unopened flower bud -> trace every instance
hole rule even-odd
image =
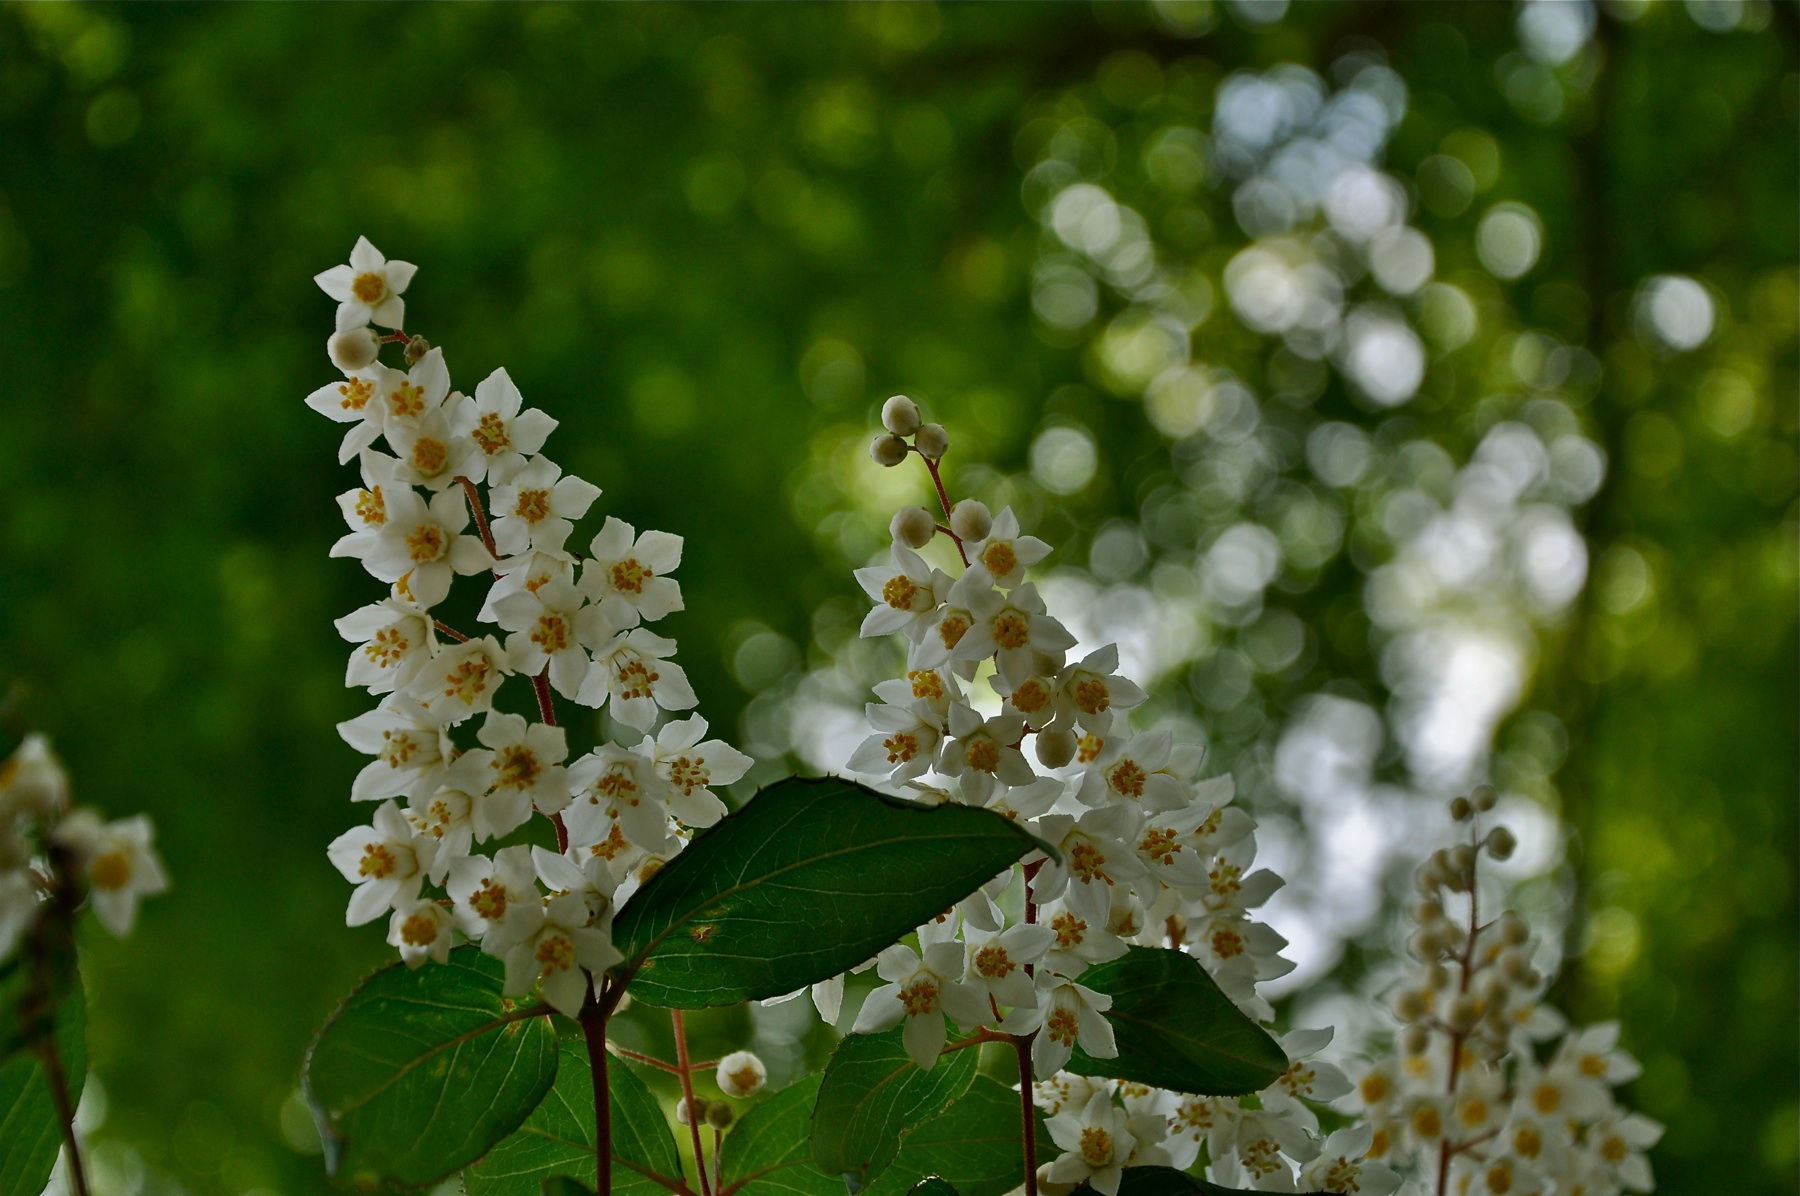
[[[1491,858],[1500,861],[1509,859],[1517,847],[1516,836],[1504,826],[1496,826],[1489,833],[1486,839],[1486,846]]]
[[[1533,970],[1528,955],[1519,951],[1508,951],[1500,958],[1500,970],[1510,980],[1516,983],[1524,984]]]
[[[964,499],[956,504],[950,515],[949,523],[952,531],[964,541],[979,541],[986,538],[992,526],[992,516],[986,505],[975,499]]]
[[[1530,937],[1529,926],[1519,914],[1512,910],[1506,910],[1499,919],[1499,930],[1503,942],[1515,946],[1525,943]]]
[[[882,409],[881,418],[883,424],[889,432],[902,437],[908,436],[919,430],[922,420],[918,405],[906,395],[895,395],[887,400]]]
[[[1451,1001],[1447,1011],[1447,1022],[1454,1030],[1465,1031],[1472,1027],[1481,1015],[1476,998],[1466,993],[1459,995]]]
[[[68,782],[66,773],[50,748],[49,741],[43,734],[34,732],[26,735],[11,756],[0,762],[0,821],[11,814],[22,814],[39,819],[47,819],[61,812],[68,805]]]
[[[1458,796],[1449,802],[1449,813],[1453,820],[1459,823],[1468,821],[1473,815],[1473,807],[1468,798]]]
[[[379,354],[379,344],[373,330],[365,326],[335,333],[328,339],[327,348],[330,359],[336,367],[348,373],[363,369],[374,363]]]
[[[1402,1046],[1405,1053],[1410,1056],[1419,1056],[1426,1052],[1430,1044],[1430,1034],[1428,1028],[1419,1024],[1408,1026],[1402,1036]]]
[[[759,1057],[749,1051],[739,1051],[726,1055],[719,1063],[715,1077],[719,1087],[727,1096],[742,1098],[759,1091],[766,1081],[767,1075],[766,1069]]]
[[[1486,812],[1492,810],[1497,802],[1497,793],[1492,785],[1483,785],[1475,788],[1470,795],[1471,803],[1478,812]]]
[[[895,542],[911,549],[919,549],[928,544],[936,533],[936,525],[931,513],[921,506],[910,506],[898,510],[890,522],[890,534]]]
[[[1078,746],[1077,738],[1073,731],[1066,730],[1041,731],[1036,738],[1036,754],[1041,764],[1048,769],[1058,769],[1067,765],[1074,759]]]
[[[432,348],[424,336],[414,335],[406,342],[403,352],[405,362],[410,367],[416,365]]]
[[[1431,966],[1427,973],[1427,982],[1432,991],[1445,991],[1453,981],[1448,969],[1439,962]]]
[[[1450,858],[1452,874],[1459,876],[1468,876],[1474,868],[1476,857],[1475,847],[1468,844],[1458,844],[1452,849]]]
[[[707,1111],[706,1118],[706,1123],[717,1130],[724,1130],[732,1124],[734,1117],[732,1108],[724,1102],[712,1102]]]
[[[1415,907],[1414,914],[1415,921],[1422,926],[1430,926],[1445,919],[1445,912],[1441,903],[1434,899],[1428,899],[1418,903]]]
[[[939,424],[931,423],[920,426],[915,436],[914,444],[921,454],[929,460],[935,461],[940,459],[948,452],[949,442],[947,431]]]
[[[706,1119],[711,1103],[704,1098],[697,1096],[692,1098],[691,1104],[686,1100],[678,1101],[676,1111],[678,1122],[682,1125],[693,1125],[703,1123]]]
[[[1397,995],[1394,1002],[1394,1013],[1402,1022],[1411,1023],[1423,1018],[1429,1013],[1429,1005],[1422,993],[1412,989],[1403,989]]]
[[[875,438],[870,445],[870,456],[876,463],[885,467],[898,466],[905,458],[909,449],[906,442],[898,436],[891,434],[883,434]]]

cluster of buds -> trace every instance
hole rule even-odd
[[[8,959],[23,941],[40,932],[61,935],[68,928],[46,926],[46,914],[74,913],[84,900],[112,934],[122,937],[132,930],[140,898],[165,892],[167,878],[153,847],[153,827],[144,815],[108,822],[90,808],[71,808],[68,776],[43,735],[29,733],[0,766],[0,963]]]
[[[573,1017],[587,1000],[596,977],[619,958],[610,938],[613,908],[726,809],[710,787],[738,780],[752,761],[707,733],[704,719],[657,722],[696,703],[672,641],[647,627],[683,607],[679,584],[669,576],[681,561],[682,539],[608,518],[581,558],[565,546],[601,491],[541,454],[557,420],[528,407],[505,369],[494,370],[469,396],[453,390],[442,350],[400,328],[414,266],[386,258],[360,238],[348,263],[316,276],[319,286],[340,305],[327,353],[344,376],[309,395],[308,406],[348,426],[339,461],[358,460],[363,483],[337,500],[349,529],[331,554],[356,558],[389,592],[336,623],[353,645],[345,681],[378,697],[378,707],[339,726],[348,744],[375,757],[355,779],[352,801],[380,802],[370,825],[351,829],[331,844],[329,858],[354,886],[346,921],[355,926],[388,915],[390,942],[410,966],[445,958],[459,935],[505,963],[508,993],[540,992],[547,1003]],[[597,711],[605,707],[624,734],[572,762],[554,709],[557,696]],[[476,619],[507,634],[464,635],[439,617],[456,576],[492,578]],[[557,847],[516,845],[483,855],[475,846],[514,834],[537,816],[549,821]],[[514,713],[495,704],[504,682],[519,674],[531,688]],[[381,362],[383,345],[401,345],[405,370]],[[472,743],[457,741],[458,728],[476,721]]]
[[[1414,1175],[1422,1191],[1463,1196],[1613,1196],[1621,1191],[1650,1192],[1654,1182],[1644,1153],[1661,1135],[1660,1125],[1619,1107],[1612,1090],[1640,1074],[1635,1060],[1618,1048],[1619,1026],[1612,1022],[1574,1031],[1544,999],[1545,978],[1536,966],[1530,926],[1511,909],[1482,922],[1480,863],[1510,858],[1517,841],[1505,827],[1482,825],[1496,803],[1496,791],[1484,785],[1450,803],[1451,818],[1468,833],[1464,842],[1434,852],[1416,871],[1417,898],[1408,946],[1415,967],[1391,994],[1392,1011],[1401,1025],[1397,1054],[1363,1067],[1341,1107],[1364,1118],[1371,1133],[1369,1157]]]
[[[1254,1100],[1187,1097],[1060,1074],[1077,1045],[1098,1059],[1116,1054],[1107,997],[1080,983],[1084,970],[1140,944],[1174,947],[1192,954],[1240,1008],[1261,1021],[1274,1015],[1255,985],[1290,971],[1282,938],[1252,915],[1283,883],[1271,871],[1255,868],[1255,823],[1233,800],[1230,775],[1201,779],[1202,749],[1177,743],[1167,728],[1131,729],[1128,713],[1148,700],[1143,688],[1120,673],[1116,644],[1077,654],[1077,639],[1050,611],[1027,571],[1050,555],[1050,545],[1025,534],[1010,508],[995,514],[974,498],[952,503],[939,468],[949,437],[903,395],[883,407],[884,432],[870,447],[874,461],[892,466],[917,453],[930,475],[942,516],[911,506],[894,515],[889,562],[856,571],[873,605],[860,629],[865,636],[905,636],[906,675],[879,684],[867,712],[873,730],[847,767],[916,800],[966,803],[1000,812],[1058,849],[1058,859],[1034,855],[917,932],[918,949],[897,944],[870,962],[885,982],[865,999],[853,1030],[876,1031],[904,1022],[906,1045],[920,1066],[931,1067],[947,1039],[946,1018],[966,1030],[1030,1036],[1036,1092],[1062,1154],[1040,1169],[1046,1191],[1087,1181],[1110,1195],[1124,1166],[1194,1164],[1204,1141],[1214,1181],[1296,1176],[1334,1150],[1305,1102],[1333,1099],[1349,1089],[1341,1072],[1308,1057],[1328,1043],[1330,1031],[1299,1031],[1282,1041],[1293,1062],[1283,1078]],[[822,1014],[835,1021],[841,978],[813,989]]]

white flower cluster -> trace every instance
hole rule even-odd
[[[68,776],[42,734],[27,734],[15,751],[0,764],[0,961],[5,961],[35,924],[55,886],[70,878],[57,875],[59,863],[79,880],[98,919],[115,935],[122,937],[132,930],[139,899],[166,891],[167,878],[152,845],[153,827],[143,814],[106,823],[91,808],[70,809]]]
[[[662,712],[689,710],[696,700],[669,640],[645,626],[683,608],[679,584],[668,576],[680,563],[682,539],[608,518],[581,560],[564,546],[601,491],[540,454],[557,420],[528,408],[504,368],[494,371],[468,396],[453,390],[441,350],[399,329],[413,265],[389,261],[360,238],[349,261],[315,279],[340,306],[327,352],[345,376],[307,397],[313,409],[348,425],[339,460],[359,459],[362,484],[338,497],[349,530],[331,553],[358,558],[390,593],[336,622],[352,649],[345,682],[381,697],[378,708],[339,726],[348,744],[375,757],[355,779],[352,801],[381,802],[370,825],[349,830],[330,845],[329,858],[354,886],[346,921],[357,926],[389,913],[389,940],[409,965],[445,958],[458,932],[505,962],[507,992],[523,994],[539,983],[545,1001],[573,1017],[597,976],[619,958],[609,935],[614,906],[726,810],[709,786],[737,781],[752,761],[707,733],[698,716],[655,726]],[[552,694],[596,710],[609,705],[614,721],[641,733],[633,743],[608,742],[570,763]],[[508,634],[469,636],[450,629],[436,614],[457,575],[493,578],[477,619]],[[483,856],[472,847],[513,834],[535,811],[553,822],[559,850],[519,844]],[[535,691],[536,721],[494,706],[504,680],[524,674]],[[403,344],[406,370],[381,363],[380,347]],[[472,744],[457,745],[454,729],[479,717]]]
[[[1393,993],[1393,1010],[1404,1026],[1397,1054],[1368,1064],[1343,1102],[1344,1111],[1360,1114],[1371,1133],[1369,1156],[1416,1177],[1423,1191],[1461,1196],[1608,1196],[1654,1189],[1646,1152],[1662,1135],[1660,1124],[1618,1106],[1612,1089],[1639,1076],[1637,1061],[1618,1048],[1619,1026],[1609,1022],[1574,1031],[1544,999],[1545,978],[1533,967],[1530,928],[1513,910],[1481,922],[1477,869],[1482,853],[1503,860],[1514,850],[1513,836],[1502,826],[1480,833],[1481,815],[1492,809],[1496,794],[1485,786],[1451,803],[1452,817],[1470,826],[1470,841],[1435,853],[1417,871],[1416,929],[1408,945],[1417,965]]]
[[[911,796],[996,809],[1057,848],[1060,859],[1027,858],[1022,892],[1011,869],[919,933],[920,952],[897,944],[874,961],[886,984],[867,997],[853,1028],[860,1033],[906,1023],[904,1040],[919,1066],[932,1067],[947,1038],[945,1016],[965,1028],[1035,1035],[1032,1061],[1061,1155],[1043,1169],[1046,1186],[1091,1181],[1111,1196],[1123,1165],[1191,1165],[1205,1139],[1214,1180],[1309,1177],[1332,1152],[1348,1153],[1356,1142],[1336,1136],[1320,1144],[1317,1120],[1301,1099],[1330,1100],[1349,1090],[1336,1068],[1303,1060],[1327,1042],[1331,1032],[1299,1032],[1284,1043],[1294,1063],[1252,1110],[1233,1099],[1191,1098],[1057,1074],[1078,1045],[1097,1059],[1117,1055],[1105,996],[1079,983],[1086,967],[1122,956],[1130,943],[1177,947],[1195,957],[1236,1005],[1261,1022],[1274,1016],[1255,984],[1291,971],[1279,934],[1250,917],[1283,883],[1272,871],[1255,869],[1254,821],[1236,806],[1229,775],[1196,782],[1203,752],[1174,742],[1168,730],[1131,731],[1127,712],[1147,700],[1143,688],[1118,673],[1118,651],[1112,644],[1070,662],[1075,637],[1051,614],[1025,571],[1049,555],[1049,545],[1022,533],[1010,508],[995,516],[973,499],[951,506],[938,470],[949,438],[903,396],[888,401],[871,457],[891,466],[915,451],[927,464],[945,511],[944,526],[923,508],[905,508],[894,517],[892,565],[859,570],[856,577],[875,604],[861,626],[865,637],[902,632],[909,642],[907,676],[876,686],[881,702],[867,707],[874,733],[849,760],[849,769],[904,786]],[[915,552],[943,534],[964,566],[955,580]],[[981,714],[972,695],[978,682],[994,691],[997,713]],[[830,1018],[841,987],[824,986],[813,995]],[[1371,1170],[1362,1190],[1381,1196],[1380,1176]]]

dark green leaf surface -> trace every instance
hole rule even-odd
[[[912,1063],[902,1042],[903,1026],[877,1034],[852,1035],[842,1039],[825,1069],[813,1121],[812,1158],[826,1175],[856,1175],[864,1185],[873,1181],[895,1158],[902,1134],[942,1111],[969,1089],[978,1069],[977,1048],[944,1054],[929,1072]]]
[[[846,1196],[842,1177],[821,1172],[813,1161],[810,1136],[813,1112],[822,1079],[817,1075],[805,1078],[772,1095],[751,1109],[726,1136],[720,1158],[725,1190],[731,1196]]]
[[[61,1129],[55,1105],[40,1061],[33,1052],[19,1050],[0,1064],[0,1196],[39,1196],[46,1186],[60,1150]],[[84,996],[78,979],[64,998],[56,1014],[55,1041],[72,1101],[78,1101],[85,1082],[87,1062]],[[9,984],[6,998],[16,1002],[17,989]],[[5,1016],[17,1018],[10,1002]]]
[[[541,1190],[542,1196],[595,1196],[595,1188],[567,1175],[559,1175],[542,1181]]]
[[[903,1196],[933,1176],[950,1183],[959,1196],[1003,1196],[1024,1183],[1020,1095],[1002,1083],[987,1077],[977,1077],[969,1091],[938,1114],[906,1132],[892,1164],[870,1185],[863,1196]]]
[[[1285,1054],[1272,1037],[1236,1007],[1192,956],[1172,949],[1134,946],[1121,958],[1091,967],[1080,976],[1080,983],[1114,998],[1109,1014],[1119,1049],[1117,1058],[1095,1059],[1078,1047],[1067,1069],[1078,1074],[1128,1080],[1181,1092],[1204,1095],[1238,1095],[1256,1092],[1276,1080],[1289,1064]]]
[[[520,1126],[543,1099],[556,1077],[556,1041],[547,1016],[529,1016],[502,995],[502,965],[469,946],[455,950],[446,965],[429,964],[415,970],[397,964],[372,975],[344,1002],[316,1038],[305,1065],[304,1084],[324,1141],[328,1171],[336,1181],[365,1191],[381,1185],[415,1188],[432,1184],[475,1160]]]
[[[572,1178],[591,1192],[595,1183],[595,1112],[591,1070],[584,1040],[566,1038],[559,1043],[557,1076],[554,1086],[521,1127],[463,1173],[466,1196],[532,1196],[555,1177]],[[607,1081],[610,1094],[614,1166],[612,1180],[614,1194],[635,1196],[664,1190],[658,1184],[624,1164],[630,1161],[666,1176],[679,1176],[681,1165],[664,1113],[641,1079],[616,1057],[609,1060]]]
[[[886,796],[852,782],[833,777],[820,779],[790,778],[772,785],[698,837],[626,903],[614,925],[615,942],[626,958],[615,973],[635,972],[631,990],[638,1000],[684,1008],[729,1004],[785,994],[858,965],[960,900],[1040,844],[999,814],[954,804],[930,807]]]
[[[940,1177],[933,1176],[922,1180],[911,1189],[908,1196],[959,1196],[957,1189],[952,1185]]]

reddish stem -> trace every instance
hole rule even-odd
[[[1034,1082],[1031,1050],[1032,1036],[1020,1035],[1013,1038],[1018,1060],[1021,1087],[1022,1135],[1024,1162],[1024,1196],[1038,1196],[1035,1132]]]
[[[696,1111],[692,1081],[693,1069],[689,1058],[682,1010],[670,1010],[677,1052],[677,1059],[683,1100],[686,1104],[686,1111],[702,1196],[711,1196],[711,1186],[706,1170],[698,1118]]]
[[[481,539],[495,561],[500,559],[479,492],[475,484],[467,476],[458,475],[454,480],[463,488]]]
[[[1471,835],[1477,850],[1469,872],[1469,895],[1470,903],[1468,935],[1460,961],[1459,994],[1467,994],[1477,935],[1480,931],[1476,867],[1478,863],[1480,841],[1478,823],[1471,823]],[[1467,1034],[1462,1031],[1452,1031],[1450,1038],[1450,1061],[1448,1071],[1447,1092],[1453,1103],[1455,1088],[1459,1077],[1462,1050]],[[1437,1191],[1438,1196],[1445,1196],[1448,1190],[1448,1176],[1451,1157],[1461,1147],[1453,1148],[1447,1136],[1440,1145]]]
[[[937,462],[921,454],[921,458],[925,462],[936,489],[946,520],[950,520],[952,507]],[[963,540],[947,526],[940,526],[939,530],[950,536],[955,543],[963,564],[967,568],[970,564]]]
[[[613,1005],[607,998],[610,981],[602,981],[602,997],[598,1001],[591,999],[583,1008],[579,1021],[583,1031],[589,1057],[595,1105],[596,1196],[611,1196],[611,1118],[606,1035],[607,1022]]]
[[[470,637],[456,630],[440,620],[434,620],[434,626],[437,631],[459,642],[468,642]]]

